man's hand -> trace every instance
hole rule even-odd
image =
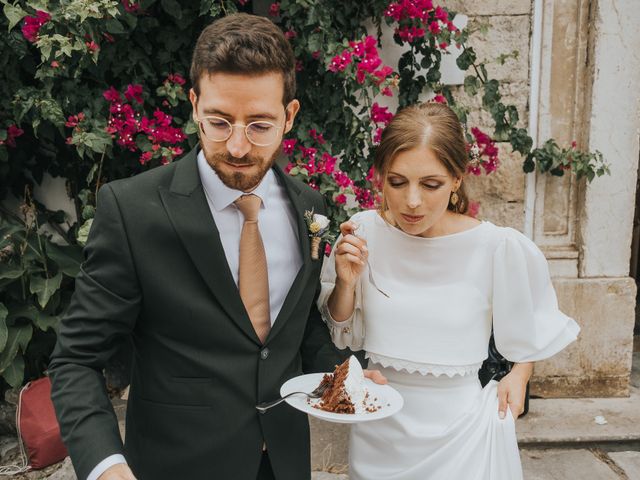
[[[371,370],[365,369],[363,371],[365,378],[367,378],[371,379],[374,383],[383,385],[387,383],[387,379],[382,374],[379,370]]]
[[[98,477],[98,480],[136,480],[136,478],[129,467],[126,463],[119,463],[108,468],[103,474]]]
[[[514,365],[510,373],[505,376],[498,384],[499,415],[502,420],[506,416],[507,404],[515,420],[524,412],[524,404],[526,392],[526,386],[533,371],[533,363],[523,363]]]

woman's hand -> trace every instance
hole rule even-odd
[[[366,240],[355,236],[354,233],[358,226],[355,222],[348,221],[341,224],[340,227],[342,238],[335,248],[336,276],[336,284],[340,283],[345,287],[350,288],[354,288],[358,278],[365,268],[368,251],[366,244]]]
[[[507,406],[509,407],[514,418],[515,419],[523,413],[526,391],[526,386],[533,372],[533,362],[523,363],[515,364],[510,372],[498,383],[499,415],[501,419],[505,418]]]

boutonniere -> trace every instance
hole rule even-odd
[[[305,211],[304,218],[308,228],[311,239],[311,258],[315,260],[319,260],[319,249],[321,241],[325,241],[330,243],[333,242],[334,238],[329,229],[330,220],[326,216],[314,213],[313,209],[310,211]]]

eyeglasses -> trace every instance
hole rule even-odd
[[[202,133],[208,140],[215,142],[222,142],[226,141],[231,137],[234,127],[243,127],[247,138],[249,142],[256,146],[267,146],[272,144],[277,141],[279,132],[283,127],[279,127],[270,122],[264,121],[255,121],[245,125],[240,123],[232,124],[227,120],[223,118],[215,116],[207,116],[200,119],[196,119]]]

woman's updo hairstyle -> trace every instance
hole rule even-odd
[[[381,140],[375,152],[374,168],[383,186],[390,167],[397,154],[417,147],[426,146],[432,150],[454,178],[462,178],[467,170],[469,159],[464,136],[461,124],[455,112],[445,104],[429,102],[407,107],[398,112],[382,133]],[[455,206],[450,202],[447,209],[460,213],[467,213],[469,200],[462,182],[457,192],[459,199]]]

